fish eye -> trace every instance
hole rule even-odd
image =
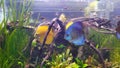
[[[69,35],[70,34],[66,34],[67,38]]]

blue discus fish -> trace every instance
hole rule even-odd
[[[116,29],[116,36],[119,40],[120,38],[120,27],[119,25]]]
[[[119,40],[120,38],[120,21],[118,21],[116,29],[116,36]]]
[[[119,40],[120,38],[120,33],[118,32],[117,31],[116,35]]]
[[[84,45],[85,43],[85,35],[84,34],[82,22],[78,21],[79,22],[71,22],[66,25],[65,37],[63,38],[65,39],[71,43],[72,43],[77,46]]]

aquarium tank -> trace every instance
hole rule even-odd
[[[120,0],[0,0],[0,68],[119,68],[120,66],[120,59],[119,61],[120,55],[120,9],[119,4],[120,6]]]

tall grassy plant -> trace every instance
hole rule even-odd
[[[28,24],[29,23],[30,15],[31,11],[30,13],[31,9],[31,2],[33,1],[29,0],[30,1],[26,0],[25,0],[18,2],[20,0],[9,0],[10,2],[8,8],[8,16],[10,21],[14,21],[14,22],[18,20],[19,20],[19,26],[23,26],[24,24],[24,26]],[[17,6],[16,4],[17,2]]]
[[[89,35],[88,39],[96,43],[96,45],[99,45],[97,46],[101,48],[108,47],[112,44],[110,43],[113,37],[113,35],[111,34],[105,34],[98,32],[95,31],[91,29]]]
[[[110,67],[115,68],[120,67],[120,61],[118,60],[120,57],[120,40],[118,39],[117,38],[115,35],[111,34],[105,34],[94,31],[91,30],[89,37],[89,39],[95,42],[99,47],[100,48],[108,48],[109,52],[110,52],[110,56],[107,57],[110,57],[110,61],[108,61],[112,64],[111,65]]]
[[[18,12],[16,9],[16,6],[15,1],[17,0],[10,0],[10,9],[8,9],[8,15],[6,18],[5,11],[6,13],[5,9],[4,4],[5,6],[4,0],[1,0],[0,5],[1,8],[2,6],[3,10],[4,18],[2,22],[1,24],[0,22],[0,37],[3,37],[1,38],[0,38],[2,41],[1,43],[0,41],[1,46],[0,44],[0,68],[24,68],[26,60],[27,60],[23,53],[22,52],[23,48],[27,45],[28,45],[30,36],[29,35],[26,29],[23,29],[20,27],[28,25],[24,23],[29,23],[30,16],[26,16],[26,18],[27,18],[25,22],[23,21],[25,17],[23,16],[27,14],[26,13],[30,12],[30,8],[28,5],[29,10],[25,10],[25,3],[24,6],[21,6],[22,8],[19,7],[19,9],[23,12],[19,13]],[[14,27],[14,30],[12,31],[8,31],[10,30],[6,29],[6,26],[8,22],[9,19],[9,22],[13,21],[13,23],[17,20],[21,21],[18,23],[19,25]],[[30,2],[27,3],[30,4]]]

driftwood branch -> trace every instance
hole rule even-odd
[[[49,48],[49,52],[47,54],[43,59],[43,60],[40,65],[40,68],[42,68],[42,67],[44,63],[50,56],[53,50],[53,44],[51,44]]]
[[[98,55],[102,63],[103,67],[103,68],[107,68],[106,67],[104,60],[104,59],[100,51],[96,48],[95,48],[94,44],[93,44],[87,40],[86,39],[86,44],[90,46],[89,47],[93,49]]]
[[[44,38],[40,51],[43,51],[43,48],[47,39],[47,37],[52,27],[56,20],[56,18],[54,18],[52,22],[49,26],[48,30]],[[46,59],[47,60],[48,59],[52,51],[53,50],[50,50],[43,60],[40,65],[40,68],[42,68],[43,65]],[[53,45],[50,45],[50,49],[52,46]]]
[[[63,33],[65,33],[64,30],[65,32],[64,27],[61,21],[59,21],[56,17],[53,22],[51,24],[48,29],[48,33],[49,32],[53,24],[57,22],[60,26],[61,30],[59,31],[54,39],[52,44],[50,45],[49,50],[49,51],[45,57],[44,59],[43,57],[43,60],[40,65],[40,68],[42,68],[42,67],[44,63],[50,56],[53,50],[53,43],[57,41],[55,40],[59,41],[55,38],[58,38],[59,34]],[[43,45],[44,45],[46,38],[45,40],[46,36],[44,39]],[[62,38],[64,38],[64,36],[59,36]],[[49,33],[45,34],[48,35],[48,34]],[[63,34],[63,35],[64,35],[65,34]]]
[[[42,44],[41,48],[42,50],[44,46],[47,39],[47,37],[52,27],[55,22],[54,20],[49,26],[48,30],[45,36]]]

